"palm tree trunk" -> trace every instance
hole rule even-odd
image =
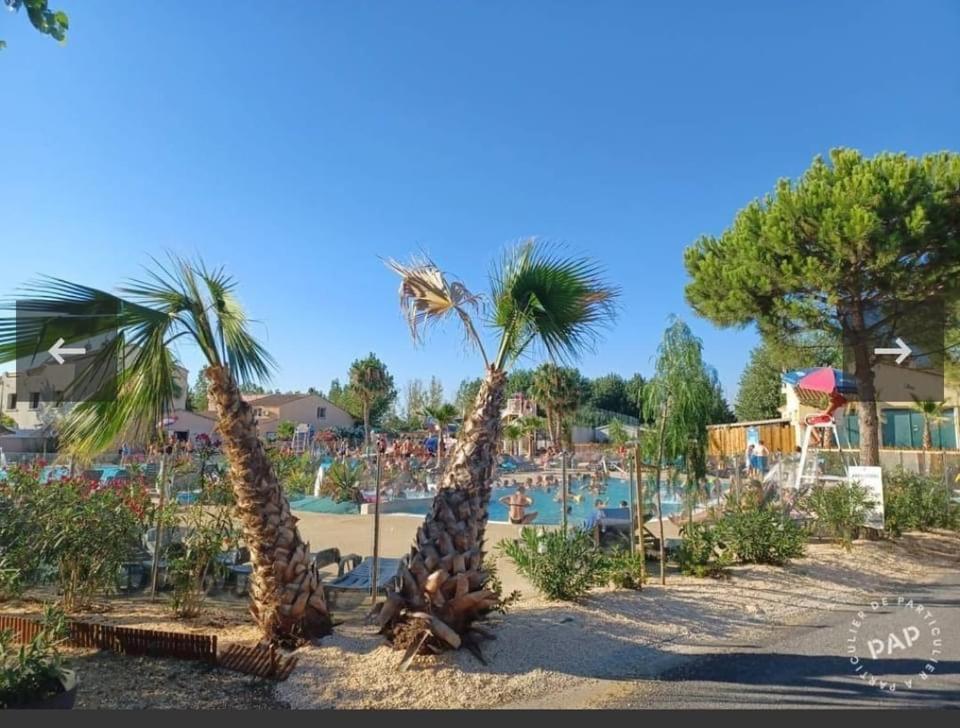
[[[266,640],[288,645],[330,634],[332,625],[317,570],[309,552],[309,545],[301,540],[287,499],[268,459],[256,431],[252,408],[242,400],[234,378],[227,369],[211,366],[206,368],[210,396],[215,404],[221,436],[246,544],[250,550],[253,569],[251,577],[251,611]]]
[[[390,589],[386,600],[379,609],[378,622],[381,629],[399,649],[419,645],[425,651],[431,646],[442,648],[458,648],[465,640],[472,645],[471,623],[498,605],[499,595],[486,588],[488,575],[482,568],[484,538],[491,487],[501,436],[501,418],[506,380],[505,372],[491,368],[478,392],[473,409],[464,422],[442,477],[431,509],[417,533],[415,544],[401,566],[399,585]]]

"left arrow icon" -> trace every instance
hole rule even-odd
[[[65,360],[63,356],[81,355],[86,353],[86,349],[82,347],[70,348],[64,347],[65,340],[63,338],[59,338],[48,351],[58,364],[63,364]]]

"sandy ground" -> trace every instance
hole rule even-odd
[[[913,534],[898,541],[858,542],[850,553],[829,544],[811,544],[806,557],[785,568],[754,566],[733,568],[727,580],[697,579],[670,574],[666,588],[650,582],[642,592],[597,590],[579,604],[545,602],[500,558],[498,566],[508,589],[520,588],[524,598],[505,615],[492,616],[488,624],[498,638],[484,646],[485,666],[465,651],[418,659],[407,673],[398,672],[401,654],[387,645],[364,620],[367,604],[339,603],[334,617],[345,620],[321,645],[300,648],[298,666],[287,682],[276,684],[183,661],[132,658],[75,650],[69,655],[81,675],[81,707],[157,707],[434,708],[577,705],[576,695],[594,691],[598,681],[623,680],[641,676],[677,657],[708,648],[717,641],[730,645],[787,624],[815,618],[817,613],[844,604],[860,605],[898,583],[935,581],[940,569],[960,567],[960,534]],[[154,603],[142,596],[105,600],[98,609],[79,618],[154,629],[216,633],[221,644],[236,641],[250,644],[257,639],[243,600],[229,595],[211,600],[204,616],[191,620],[173,620],[163,598]],[[305,514],[300,526],[315,549],[337,544],[344,553],[370,554],[371,516],[335,517]],[[421,519],[390,515],[383,518],[383,555],[399,556],[406,550]],[[34,614],[40,610],[39,600],[0,604],[2,612]],[[493,523],[488,530],[491,542],[516,535],[516,527]]]
[[[509,705],[557,704],[556,696],[585,688],[598,679],[630,679],[675,656],[708,649],[711,642],[734,643],[780,625],[815,617],[817,612],[846,604],[858,605],[898,583],[935,580],[939,569],[960,566],[960,538],[955,534],[906,536],[901,542],[858,542],[850,553],[831,545],[813,544],[806,557],[785,568],[754,566],[732,568],[728,580],[698,579],[671,575],[666,586],[650,585],[641,592],[602,590],[576,605],[545,602],[529,595],[506,616],[491,620],[497,639],[485,647],[486,666],[464,651],[419,659],[408,673],[397,672],[400,654],[386,646],[372,629],[356,623],[345,624],[321,646],[301,649],[298,669],[278,690],[279,698],[297,708],[339,707],[430,708],[490,707]]]

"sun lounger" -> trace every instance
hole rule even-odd
[[[602,508],[603,518],[603,522],[606,528],[611,528],[617,530],[628,530],[633,520],[629,508]]]
[[[349,554],[341,557],[339,549],[331,548],[316,552],[313,556],[317,569],[333,564],[338,564],[338,574],[337,579],[343,578],[346,567],[350,567],[351,572],[356,569],[361,562],[361,558],[355,554]],[[240,548],[238,558],[244,558],[246,563],[226,563],[226,569],[235,581],[234,592],[239,596],[246,595],[249,584],[249,580],[252,573],[252,565],[249,561],[249,550]]]
[[[360,564],[336,579],[324,585],[325,592],[328,602],[335,604],[339,592],[344,592],[364,595],[372,592],[372,575],[373,557],[366,557]],[[378,559],[377,592],[383,594],[392,581],[396,579],[401,562],[401,558],[386,558],[382,557]]]

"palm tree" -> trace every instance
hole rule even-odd
[[[437,406],[430,406],[424,407],[423,412],[424,416],[434,420],[438,428],[438,439],[437,452],[438,462],[442,460],[445,454],[445,436],[449,425],[457,418],[458,414],[457,408],[453,405],[449,403],[444,403]]]
[[[551,441],[556,447],[562,447],[568,421],[579,406],[582,393],[579,374],[576,370],[551,363],[545,363],[535,371],[531,388],[533,397],[543,406],[547,414],[547,423]]]
[[[603,281],[600,270],[590,260],[566,258],[532,240],[509,249],[492,271],[488,321],[498,340],[494,357],[489,359],[473,320],[483,301],[461,282],[446,275],[429,258],[403,264],[390,260],[387,265],[401,276],[400,297],[415,342],[420,341],[427,327],[453,316],[462,324],[467,342],[478,350],[485,364],[485,378],[464,421],[432,507],[418,531],[411,553],[403,561],[399,586],[391,590],[378,615],[380,628],[398,646],[412,651],[465,646],[477,652],[478,633],[470,630],[472,622],[498,605],[498,596],[487,587],[488,576],[483,567],[484,537],[492,480],[502,433],[502,413],[508,369],[536,343],[553,359],[571,359],[596,340],[599,327],[612,320],[617,292]]]
[[[528,437],[528,456],[532,458],[535,454],[537,437],[539,432],[546,429],[546,422],[544,418],[536,415],[526,415],[516,420],[522,430],[524,436]]]
[[[930,473],[930,460],[929,451],[933,448],[932,437],[932,428],[934,424],[938,425],[946,419],[945,403],[928,400],[922,400],[914,395],[914,409],[922,415],[923,421],[922,447],[924,451],[924,467],[926,474]]]
[[[518,441],[524,436],[524,429],[519,419],[509,423],[503,427],[503,434],[504,438],[509,444],[510,455],[516,454]]]
[[[371,410],[378,401],[391,398],[395,395],[393,378],[387,371],[386,367],[372,352],[364,359],[354,361],[349,370],[349,387],[361,404],[364,429],[364,442],[367,447],[370,443],[370,420]]]
[[[119,289],[120,296],[56,278],[44,278],[30,285],[18,305],[18,312],[29,311],[30,318],[0,321],[0,359],[22,347],[45,352],[61,333],[65,314],[79,315],[85,336],[116,334],[99,352],[87,371],[95,372],[115,359],[123,363],[116,378],[115,396],[89,397],[75,406],[66,417],[60,435],[67,451],[84,457],[99,453],[122,437],[144,437],[155,431],[162,418],[172,410],[176,385],[173,344],[188,341],[197,347],[205,363],[210,397],[215,406],[237,508],[252,561],[251,611],[265,639],[286,644],[331,633],[331,620],[308,545],[300,537],[286,497],[257,434],[252,408],[241,398],[239,386],[267,377],[274,361],[250,333],[247,319],[234,294],[235,282],[222,271],[172,258],[169,268],[157,263],[158,271],[149,271],[146,281],[132,281]],[[72,387],[85,385],[83,374]]]

